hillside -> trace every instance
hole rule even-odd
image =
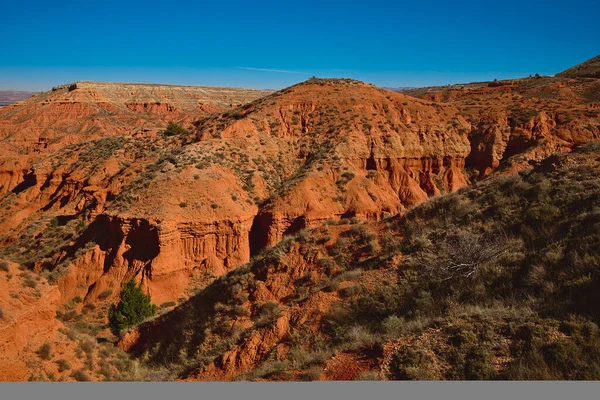
[[[556,76],[564,78],[600,78],[600,55],[599,55],[584,62],[559,73]]]
[[[250,263],[227,274],[172,311],[126,334],[120,344],[153,370],[152,379],[220,380],[485,379],[598,379],[600,375],[600,345],[598,295],[599,283],[595,273],[600,255],[597,245],[600,230],[599,197],[600,147],[593,142],[570,154],[555,155],[536,164],[533,169],[511,177],[497,176],[467,188],[425,202],[404,215],[369,224],[358,219],[329,222],[317,228],[300,231],[254,258]]]

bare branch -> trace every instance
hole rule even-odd
[[[508,250],[507,241],[503,233],[487,234],[474,234],[465,231],[447,238],[439,243],[433,243],[438,250],[435,254],[419,253],[412,261],[423,269],[424,275],[439,283],[457,279],[468,279],[476,277],[482,266],[490,261],[499,257]]]

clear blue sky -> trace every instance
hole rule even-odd
[[[537,73],[551,75],[600,53],[600,0],[540,1],[520,0],[486,1],[464,0],[448,1],[302,1],[290,0],[268,1],[134,1],[35,1],[4,1],[0,7],[0,89],[45,90],[59,84],[80,80],[119,81],[266,88],[281,88],[313,76],[351,77],[384,86],[420,86],[517,77]]]

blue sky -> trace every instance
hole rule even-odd
[[[189,1],[46,1],[5,1],[0,8],[0,89],[46,90],[56,85],[79,80],[165,83],[278,89],[311,77],[351,77],[384,86],[420,86],[517,77],[537,73],[551,75],[600,53],[600,4],[599,0],[544,1],[516,0],[494,1],[330,1]]]

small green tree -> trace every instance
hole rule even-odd
[[[123,330],[141,323],[143,320],[156,314],[157,310],[157,306],[151,303],[151,299],[149,295],[144,294],[140,287],[138,287],[133,279],[126,283],[120,294],[120,300],[117,306],[112,305],[109,311],[109,323],[112,332],[117,335]]]
[[[169,123],[169,124],[164,132],[165,135],[170,136],[177,135],[185,133],[187,133],[187,131],[181,124],[171,122],[173,123]]]

